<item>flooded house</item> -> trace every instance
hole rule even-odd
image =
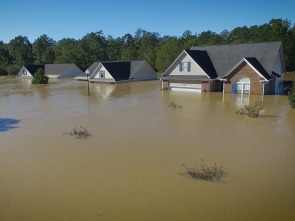
[[[103,62],[95,62],[87,69],[89,76],[89,81],[93,82],[108,83],[121,83],[138,81],[157,80],[158,78],[156,73],[149,64],[145,61],[107,61]],[[85,73],[79,75],[74,79],[81,80],[87,80],[87,76],[85,71]]]
[[[283,77],[286,72],[284,62],[282,42],[264,42],[262,43],[255,43],[207,46],[195,46],[188,50],[184,50],[167,69],[161,77],[163,89],[187,91],[200,92],[212,92],[219,91],[227,93],[254,94],[283,94]]]
[[[26,78],[33,78],[35,73],[37,72],[37,70],[41,68],[49,78],[70,78],[75,77],[81,73],[82,73],[82,70],[78,68],[75,64],[46,64],[44,65],[24,65],[19,72],[17,76],[17,77]]]

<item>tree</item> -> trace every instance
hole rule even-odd
[[[37,64],[46,64],[48,60],[53,61],[52,59],[48,59],[47,54],[48,56],[49,51],[47,51],[48,48],[56,44],[56,43],[51,37],[50,39],[46,34],[42,35],[37,39],[35,41],[32,46],[32,49],[36,65]],[[47,55],[44,55],[46,51]],[[52,50],[51,51],[52,53]]]
[[[288,98],[290,103],[291,108],[295,108],[295,82],[293,82],[292,87],[288,94]]]
[[[32,80],[32,84],[46,84],[48,83],[48,79],[49,79],[45,74],[43,69],[39,68],[34,75],[34,78]]]
[[[135,45],[134,39],[131,34],[125,34],[122,38],[121,55],[121,60],[137,60],[137,49]]]
[[[64,38],[60,40],[54,47],[55,58],[54,63],[77,63],[77,46],[76,48],[77,41],[74,39],[66,38]]]
[[[158,42],[159,34],[157,33],[153,33],[140,29],[139,28],[135,34],[134,43],[137,49],[137,59],[141,60],[145,60],[152,68],[155,68],[156,58],[156,48],[158,44],[159,40]]]
[[[204,31],[206,32],[203,32],[197,36],[197,42],[196,40],[197,45],[211,45],[220,44],[222,43],[222,39],[219,35],[214,32],[208,31]]]
[[[232,30],[229,37],[231,43],[245,43],[249,41],[249,29],[245,26],[241,27],[238,27]]]
[[[183,49],[181,44],[177,37],[168,37],[170,38],[164,37],[165,39],[165,41],[161,43],[162,44],[158,47],[157,48],[156,53],[157,51],[156,69],[161,73],[163,73],[176,58],[180,53]]]
[[[182,48],[185,50],[192,48],[191,47],[196,45],[197,37],[196,35],[192,35],[192,32],[190,30],[186,30],[182,35],[180,39],[181,45],[182,43]]]
[[[8,69],[8,74],[17,74],[19,69],[24,65],[28,64],[32,64],[34,59],[33,58],[32,50],[32,46],[30,42],[27,37],[19,36],[10,41],[7,47],[11,60]]]
[[[0,75],[7,75],[8,71],[7,70],[9,62],[9,54],[7,50],[7,45],[5,44],[1,41],[0,42]]]
[[[85,69],[90,66],[93,62],[97,61],[101,61],[108,60],[107,54],[106,51],[107,44],[105,39],[102,33],[102,31],[99,31],[99,32],[87,34],[87,35],[77,42],[77,52],[76,57],[77,55],[77,61],[79,65],[80,66],[84,69]]]
[[[115,61],[120,60],[121,56],[121,48],[122,42],[121,38],[117,38],[115,39],[111,36],[110,35],[107,37],[106,44],[107,44],[106,49],[107,57],[108,57],[110,61]]]

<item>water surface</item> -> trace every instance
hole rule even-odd
[[[87,95],[87,82],[71,80],[50,80],[49,85],[32,85],[30,81],[0,76],[0,118],[15,120],[14,124],[7,130],[0,130],[0,220],[144,220],[281,220],[295,220],[295,110],[291,110],[286,96],[245,96],[217,93],[204,93],[200,94],[162,91],[160,81],[140,82],[115,85],[90,83],[90,100]],[[182,164],[189,166],[200,165],[202,158],[209,165],[215,163],[222,165],[227,173],[219,182],[206,182],[179,175],[184,171]],[[265,105],[264,118],[253,119],[234,113],[239,107],[263,99]],[[63,135],[79,125],[85,126],[93,135],[85,140]],[[179,104],[184,108],[172,108],[168,106],[172,102]]]

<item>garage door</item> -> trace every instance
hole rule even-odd
[[[202,90],[202,86],[201,83],[196,83],[192,84],[186,83],[170,83],[169,85],[169,89],[173,91],[184,91],[195,92],[199,92],[199,94]]]

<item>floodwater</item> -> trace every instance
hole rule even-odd
[[[90,83],[90,100],[87,94],[87,82],[71,80],[50,80],[48,85],[32,85],[30,81],[0,76],[0,220],[26,220],[30,221],[49,220],[89,220],[128,221],[231,220],[295,220],[295,110],[291,110],[286,96],[245,96],[217,93],[191,93],[162,91],[160,81],[129,83],[116,85]],[[222,165],[226,173],[220,182],[202,181],[178,174],[184,172],[183,164],[189,166],[200,165],[203,159],[207,165]],[[241,105],[251,103],[263,99],[265,105],[264,118],[253,119],[234,113]],[[63,134],[80,125],[88,129],[93,135],[86,139],[79,139]],[[167,106],[172,102],[180,104],[183,108],[172,108]]]

